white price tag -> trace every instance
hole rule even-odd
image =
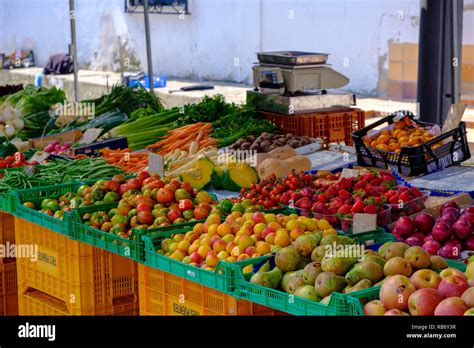
[[[372,214],[356,213],[355,215],[354,213],[354,218],[352,231],[354,234],[369,231],[375,230],[377,226],[377,216],[376,214]]]
[[[148,170],[150,174],[150,175],[157,174],[158,174],[162,177],[164,177],[164,164],[163,157],[160,155],[149,152],[148,155]]]
[[[79,144],[84,145],[88,145],[96,141],[97,139],[100,135],[102,131],[101,129],[97,128],[91,128],[87,130],[86,130],[82,136],[78,141]]]
[[[37,151],[30,159],[29,162],[33,162],[35,161],[39,163],[40,163],[47,159],[50,155],[48,152],[41,151]]]
[[[346,168],[343,168],[340,178],[349,178],[353,177],[357,178],[359,175],[359,170]]]

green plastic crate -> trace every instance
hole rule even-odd
[[[392,242],[396,241],[395,237],[390,233],[386,233],[383,228],[377,228],[377,229],[370,231],[354,234],[345,234],[356,241],[357,243],[367,245],[365,246],[378,245],[388,242]]]
[[[381,287],[377,286],[351,293],[349,295],[347,300],[348,304],[347,309],[348,307],[348,315],[355,316],[364,316],[363,308],[365,303],[375,300],[379,299],[379,292]]]
[[[173,229],[152,234],[147,234],[142,237],[145,244],[145,264],[149,266],[172,274],[231,295],[235,293],[235,278],[229,262],[219,261],[214,271],[205,270],[179,261],[157,253],[160,248],[161,241],[175,234],[183,234],[192,230],[192,226],[181,229]],[[174,227],[172,225],[166,227]]]
[[[62,220],[53,217],[22,205],[25,202],[29,201],[38,206],[44,198],[58,198],[63,195],[70,192],[75,192],[84,183],[80,182],[75,182],[73,183],[67,183],[51,186],[38,187],[29,189],[15,190],[11,190],[7,193],[12,205],[12,214],[15,216],[42,226],[53,231],[70,237],[71,233],[66,223]]]

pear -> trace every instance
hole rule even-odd
[[[312,252],[316,247],[320,241],[322,237],[318,234],[309,234],[307,235],[302,235],[296,238],[296,239],[293,243],[294,246],[297,251],[303,256],[310,256]]]
[[[289,246],[281,249],[276,253],[275,257],[275,261],[276,265],[282,272],[286,272],[293,271],[297,270],[301,260],[300,254],[298,252],[293,246]]]
[[[323,271],[321,267],[321,263],[319,262],[311,262],[304,268],[303,279],[305,284],[308,285],[314,285],[317,276]]]
[[[324,257],[326,253],[326,250],[324,246],[323,245],[319,245],[314,249],[313,250],[311,254],[311,260],[314,262],[321,262]]]
[[[363,255],[362,261],[371,261],[377,263],[383,268],[385,264],[385,260],[380,256],[377,254],[368,253]]]
[[[437,255],[432,255],[430,258],[430,269],[433,270],[442,270],[449,267],[446,261],[441,257]]]
[[[355,264],[353,268],[346,274],[345,279],[349,285],[353,285],[359,282],[364,279],[369,279],[373,284],[379,281],[384,277],[383,268],[379,264],[371,261],[362,261],[356,264]]]
[[[343,289],[342,293],[349,293],[372,287],[372,281],[368,279],[364,279],[352,286],[347,286]]]
[[[394,243],[395,242],[386,242],[380,246],[378,250],[378,254],[384,258],[385,258],[385,255],[386,251],[390,245]]]
[[[386,261],[394,257],[404,257],[405,251],[409,248],[408,244],[401,242],[392,242],[386,249],[384,255],[383,255]]]
[[[295,278],[303,278],[304,271],[303,270],[299,270],[297,271],[287,272],[282,278],[280,285],[281,289],[286,292],[287,290],[287,286],[292,279]]]
[[[331,298],[332,294],[330,295],[329,295],[321,299],[319,303],[321,304],[328,305],[329,305]]]
[[[314,286],[309,285],[305,285],[296,289],[295,293],[294,291],[294,296],[302,297],[303,298],[314,301],[320,301],[320,298],[316,293]]]
[[[325,297],[336,291],[337,292],[341,291],[347,284],[345,278],[330,272],[321,272],[317,277],[315,281],[315,286],[316,294],[320,297]]]
[[[251,277],[250,282],[253,283],[258,284],[265,287],[276,289],[280,283],[282,279],[282,274],[281,270],[276,267],[269,271],[262,271],[260,270]]]
[[[321,262],[321,267],[323,271],[327,272],[331,272],[337,275],[341,276],[345,275],[352,265],[356,262],[356,258],[339,257],[325,256]]]
[[[320,242],[320,246],[331,245],[331,247],[334,243],[338,244],[337,243],[339,239],[339,236],[337,235],[326,235],[328,236],[324,236]]]
[[[293,278],[289,280],[287,285],[286,286],[286,292],[290,294],[293,294],[296,290],[298,288],[304,285],[304,281],[303,277],[293,277]]]

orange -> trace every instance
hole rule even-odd
[[[379,135],[377,139],[377,143],[380,144],[387,144],[390,138],[388,135],[381,134],[383,135]]]
[[[394,127],[395,129],[399,129],[400,130],[405,128],[405,123],[403,121],[399,121],[395,123]]]
[[[399,143],[408,143],[409,139],[409,137],[407,136],[402,136],[404,137],[399,137],[398,139]]]
[[[402,131],[399,129],[394,129],[396,130],[392,131],[392,136],[396,138],[397,138],[398,134]]]
[[[378,144],[376,140],[373,140],[370,145],[372,147],[376,147],[377,145]]]
[[[390,149],[388,145],[384,144],[378,144],[376,147],[377,149],[386,151],[390,151]]]
[[[395,142],[393,142],[389,144],[390,151],[395,151],[400,148],[399,144]]]
[[[390,135],[390,134],[389,130],[382,130],[381,134],[384,135]]]
[[[412,136],[410,137],[408,142],[409,146],[418,146],[421,142],[421,138],[418,136]]]
[[[408,136],[408,132],[406,130],[402,130],[398,133],[397,138],[397,139],[401,140],[399,139],[406,136]]]

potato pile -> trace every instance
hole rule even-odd
[[[311,138],[304,136],[297,136],[290,133],[286,134],[274,134],[265,132],[257,137],[253,136],[249,136],[239,139],[229,147],[234,150],[255,150],[260,153],[266,153],[271,151],[277,148],[287,145],[294,149],[303,146],[307,145],[313,142]]]

